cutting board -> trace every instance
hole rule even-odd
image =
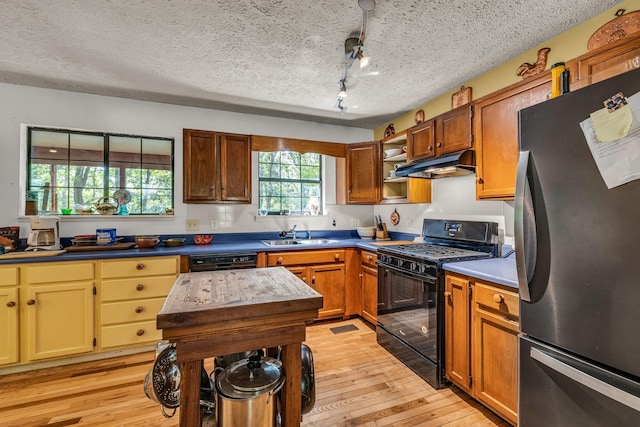
[[[83,252],[94,251],[117,250],[121,250],[133,248],[136,244],[133,242],[126,243],[118,243],[110,245],[97,245],[75,246],[71,246],[66,248],[67,251],[72,252]]]
[[[396,240],[398,241],[388,240],[390,241],[372,242],[371,243],[372,245],[381,246],[390,245],[409,244],[413,244],[418,242],[403,240]]]
[[[34,251],[16,252],[12,252],[0,255],[0,260],[4,259],[21,258],[45,257],[56,256],[62,254],[66,252],[66,250],[50,250],[48,251]]]

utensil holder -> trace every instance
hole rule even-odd
[[[388,240],[389,238],[389,236],[387,228],[385,223],[381,223],[380,225],[382,229],[383,230],[376,230],[376,239],[379,240]]]

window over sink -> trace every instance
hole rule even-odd
[[[28,214],[69,214],[74,215],[95,213],[94,205],[112,204],[117,206],[117,215],[151,215],[164,214],[174,208],[174,139],[170,138],[38,127],[27,127],[27,200],[35,201],[35,212],[24,212]]]
[[[258,157],[259,181],[259,215],[279,215],[284,214],[307,215],[322,215],[323,200],[322,195],[322,155],[315,153],[307,153],[303,154],[292,151],[279,151],[275,152],[260,152]]]

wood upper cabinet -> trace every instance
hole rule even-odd
[[[439,116],[435,119],[436,129],[436,139],[435,150],[436,156],[440,156],[471,148],[473,143],[472,124],[473,105],[470,103],[452,110]]]
[[[407,161],[409,162],[420,159],[423,159],[435,156],[435,147],[436,143],[435,128],[435,118],[421,123],[411,128],[407,132]]]
[[[346,202],[349,204],[373,204],[377,203],[380,197],[380,145],[377,141],[368,143],[346,144]]]
[[[549,70],[538,77],[533,77],[486,96],[475,101],[475,112],[473,120],[473,124],[475,139],[476,163],[476,199],[510,200],[514,198],[518,156],[518,111],[522,109],[545,101],[551,90],[551,76]]]
[[[409,129],[407,133],[407,161],[412,161],[436,157],[470,148],[472,147],[473,140],[472,127],[472,117],[473,107],[471,103],[452,110],[448,112],[419,124]]]
[[[599,48],[580,56],[573,61],[566,64],[571,73],[571,89],[574,90],[612,77],[623,73],[632,69],[640,67],[640,35],[626,38]]]
[[[183,201],[187,203],[251,203],[251,155],[250,136],[186,129],[183,132],[183,172],[184,176]]]
[[[445,282],[444,304],[445,310],[445,374],[448,379],[466,392],[471,394],[471,325],[470,312],[471,302],[470,298],[471,294],[470,290],[471,284],[469,280],[463,277],[447,275]]]

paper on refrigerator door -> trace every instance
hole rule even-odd
[[[580,123],[583,132],[587,143],[606,186],[610,189],[640,178],[640,92],[628,98],[628,104],[625,108],[629,109],[632,121],[625,136],[604,142],[598,139],[592,116]],[[606,135],[610,136],[612,132],[608,131]],[[596,115],[601,114],[596,111]]]

